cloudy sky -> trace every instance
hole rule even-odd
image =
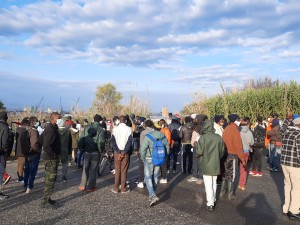
[[[80,96],[79,107],[86,110],[94,100],[96,86],[109,82],[113,83],[124,96],[125,103],[131,94],[139,96],[150,103],[153,111],[159,111],[163,105],[167,105],[170,111],[178,111],[195,97],[195,93],[202,92],[209,96],[221,92],[220,83],[227,88],[241,86],[247,79],[267,76],[284,81],[295,80],[300,82],[300,46],[299,42],[300,32],[300,0],[208,0],[58,0],[54,1],[14,0],[0,0],[0,99],[8,109],[13,109],[36,105],[44,95],[41,107],[59,108],[60,98],[66,110],[70,109]]]

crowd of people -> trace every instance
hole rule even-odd
[[[105,152],[108,141],[113,151],[115,183],[111,191],[116,194],[128,194],[130,190],[127,185],[127,175],[130,164],[130,159],[133,152],[137,152],[139,161],[138,166],[139,179],[137,183],[137,188],[147,188],[149,195],[150,206],[154,206],[159,200],[157,193],[158,184],[166,184],[170,173],[178,173],[190,175],[187,181],[196,183],[200,185],[204,184],[207,203],[207,210],[214,211],[217,199],[235,200],[235,183],[238,183],[238,189],[243,192],[247,188],[247,176],[262,177],[262,162],[264,154],[268,159],[270,173],[283,172],[285,200],[282,211],[291,218],[300,219],[300,118],[297,114],[287,113],[285,120],[280,120],[277,114],[270,115],[266,121],[260,116],[256,117],[255,125],[251,123],[251,118],[247,117],[240,118],[237,114],[228,114],[228,120],[222,115],[215,115],[212,119],[202,114],[194,114],[181,118],[177,115],[169,114],[169,118],[153,120],[138,116],[130,115],[114,116],[109,130],[103,117],[97,114],[93,117],[93,122],[84,121],[83,126],[77,121],[73,122],[70,116],[65,119],[57,112],[52,112],[48,123],[40,123],[36,117],[24,118],[16,131],[15,140],[15,149],[17,160],[17,171],[18,181],[24,185],[24,191],[29,194],[34,187],[34,182],[41,156],[45,165],[45,185],[42,206],[46,208],[56,206],[55,200],[51,199],[58,172],[58,165],[61,164],[62,181],[66,182],[68,178],[68,167],[75,162],[82,171],[81,183],[78,190],[92,192],[97,190],[96,184],[99,163]],[[0,112],[0,200],[4,200],[9,197],[2,192],[2,185],[6,185],[11,177],[5,171],[6,159],[11,153],[11,147],[12,140],[7,122],[8,117],[6,112]],[[217,198],[217,185],[220,185],[220,196]]]

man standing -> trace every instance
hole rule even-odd
[[[45,208],[51,207],[55,207],[55,201],[50,198],[53,192],[54,186],[56,181],[58,165],[59,161],[58,158],[60,154],[61,150],[61,146],[60,135],[58,131],[57,120],[61,119],[61,115],[57,112],[52,112],[50,115],[50,123],[46,127],[42,135],[43,154],[43,158],[45,162],[45,182],[44,197],[41,205]]]
[[[140,152],[141,156],[141,160],[144,162],[145,178],[146,185],[149,193],[150,203],[150,207],[154,205],[159,199],[156,195],[157,186],[158,182],[158,175],[160,168],[160,166],[154,166],[152,160],[152,156],[153,146],[154,142],[146,135],[141,146]],[[161,140],[164,145],[166,149],[166,156],[169,152],[169,146],[167,138],[164,135],[160,130],[162,128],[156,127],[154,125],[154,131],[153,131],[147,135],[149,135],[153,136],[152,137],[157,140]]]
[[[120,123],[118,126],[113,129],[111,142],[114,152],[115,174],[115,182],[114,187],[112,190],[113,193],[118,193],[120,184],[121,184],[121,193],[126,193],[130,192],[127,188],[126,181],[127,177],[127,173],[129,165],[129,155],[132,142],[132,129],[128,126],[126,124],[126,117],[124,116],[120,116]]]
[[[225,162],[225,170],[224,174],[221,188],[220,197],[225,197],[228,190],[228,200],[235,200],[234,187],[234,182],[237,174],[238,160],[239,159],[244,167],[246,166],[246,162],[244,158],[243,147],[239,129],[240,122],[238,114],[230,114],[228,117],[230,123],[225,129],[223,133],[223,140],[225,144],[227,152],[227,158]]]
[[[211,120],[206,120],[203,126],[202,135],[196,147],[196,151],[200,158],[200,164],[201,170],[203,174],[203,178],[205,187],[207,202],[207,209],[211,211],[214,210],[216,198],[217,181],[217,177],[220,173],[220,161],[224,153],[224,143],[220,135],[216,134],[214,128],[214,122]]]
[[[2,193],[3,176],[5,171],[6,155],[9,150],[9,127],[7,123],[8,118],[7,113],[3,111],[4,112],[0,112],[0,141],[1,145],[0,146],[0,201],[1,201],[8,198],[9,196]]]
[[[180,146],[181,142],[179,135],[179,130],[181,126],[178,120],[178,116],[177,118],[175,115],[170,117],[171,118],[171,122],[168,127],[171,133],[171,139],[172,139],[170,147],[170,154],[168,154],[167,161],[167,170],[171,169],[170,168],[170,163],[172,157],[173,159],[173,173],[176,173],[177,161],[177,157],[180,150]],[[169,114],[170,116],[170,113]],[[172,116],[172,113],[171,114]]]
[[[30,150],[26,155],[25,153],[25,158],[24,179],[24,184],[25,190],[27,194],[31,193],[32,190],[34,186],[34,182],[36,174],[38,170],[38,168],[41,152],[41,147],[39,143],[39,134],[36,128],[38,127],[39,123],[37,118],[35,117],[30,117],[29,120],[28,132],[29,136],[29,145],[30,143],[29,150]]]
[[[300,117],[293,120],[294,126],[288,126],[288,125],[292,119],[292,114],[288,113],[287,118],[284,122],[280,131],[282,135],[283,139],[282,138],[283,145],[281,159],[282,168],[284,176],[284,182],[285,202],[283,206],[283,213],[287,214],[291,218],[300,220]]]
[[[182,148],[182,155],[181,153],[182,159],[181,157],[182,165],[182,173],[185,174],[186,172],[186,163],[188,157],[188,166],[187,170],[190,175],[192,173],[193,161],[193,155],[191,142],[193,129],[192,121],[191,117],[185,117],[185,125],[180,129],[179,136],[181,138]]]
[[[99,115],[97,113],[94,117],[94,123],[93,123],[85,128],[83,137],[81,137],[78,144],[80,149],[82,149],[84,153],[84,162],[82,176],[81,183],[79,188],[81,191],[86,190],[90,192],[96,191],[96,184],[97,174],[99,163],[101,153],[105,151],[105,130],[101,127],[100,122],[103,118]]]

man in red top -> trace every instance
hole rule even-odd
[[[246,166],[246,162],[244,158],[242,140],[240,134],[240,132],[238,128],[240,124],[240,120],[238,114],[230,114],[228,117],[230,123],[225,129],[222,137],[226,147],[227,154],[227,158],[225,162],[225,172],[223,178],[220,195],[220,197],[225,197],[228,190],[228,200],[235,200],[234,187],[234,182],[236,177],[238,165],[238,160],[240,160],[243,165]]]

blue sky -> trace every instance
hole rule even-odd
[[[300,30],[300,2],[296,0],[287,1],[271,0],[212,0],[208,1],[200,0],[100,0],[30,1],[2,0],[0,6],[0,99],[8,109],[17,109],[37,104],[42,97],[45,97],[40,107],[58,109],[61,97],[65,110],[71,109],[80,96],[79,107],[87,110],[94,100],[96,86],[109,82],[113,83],[124,96],[123,102],[128,101],[130,95],[140,96],[144,100],[149,102],[153,111],[160,111],[163,105],[167,105],[170,111],[177,112],[194,99],[196,93],[203,92],[207,97],[221,92],[220,86],[221,82],[226,88],[239,87],[248,79],[266,76],[283,81],[295,80],[300,82],[300,46],[299,42]]]

